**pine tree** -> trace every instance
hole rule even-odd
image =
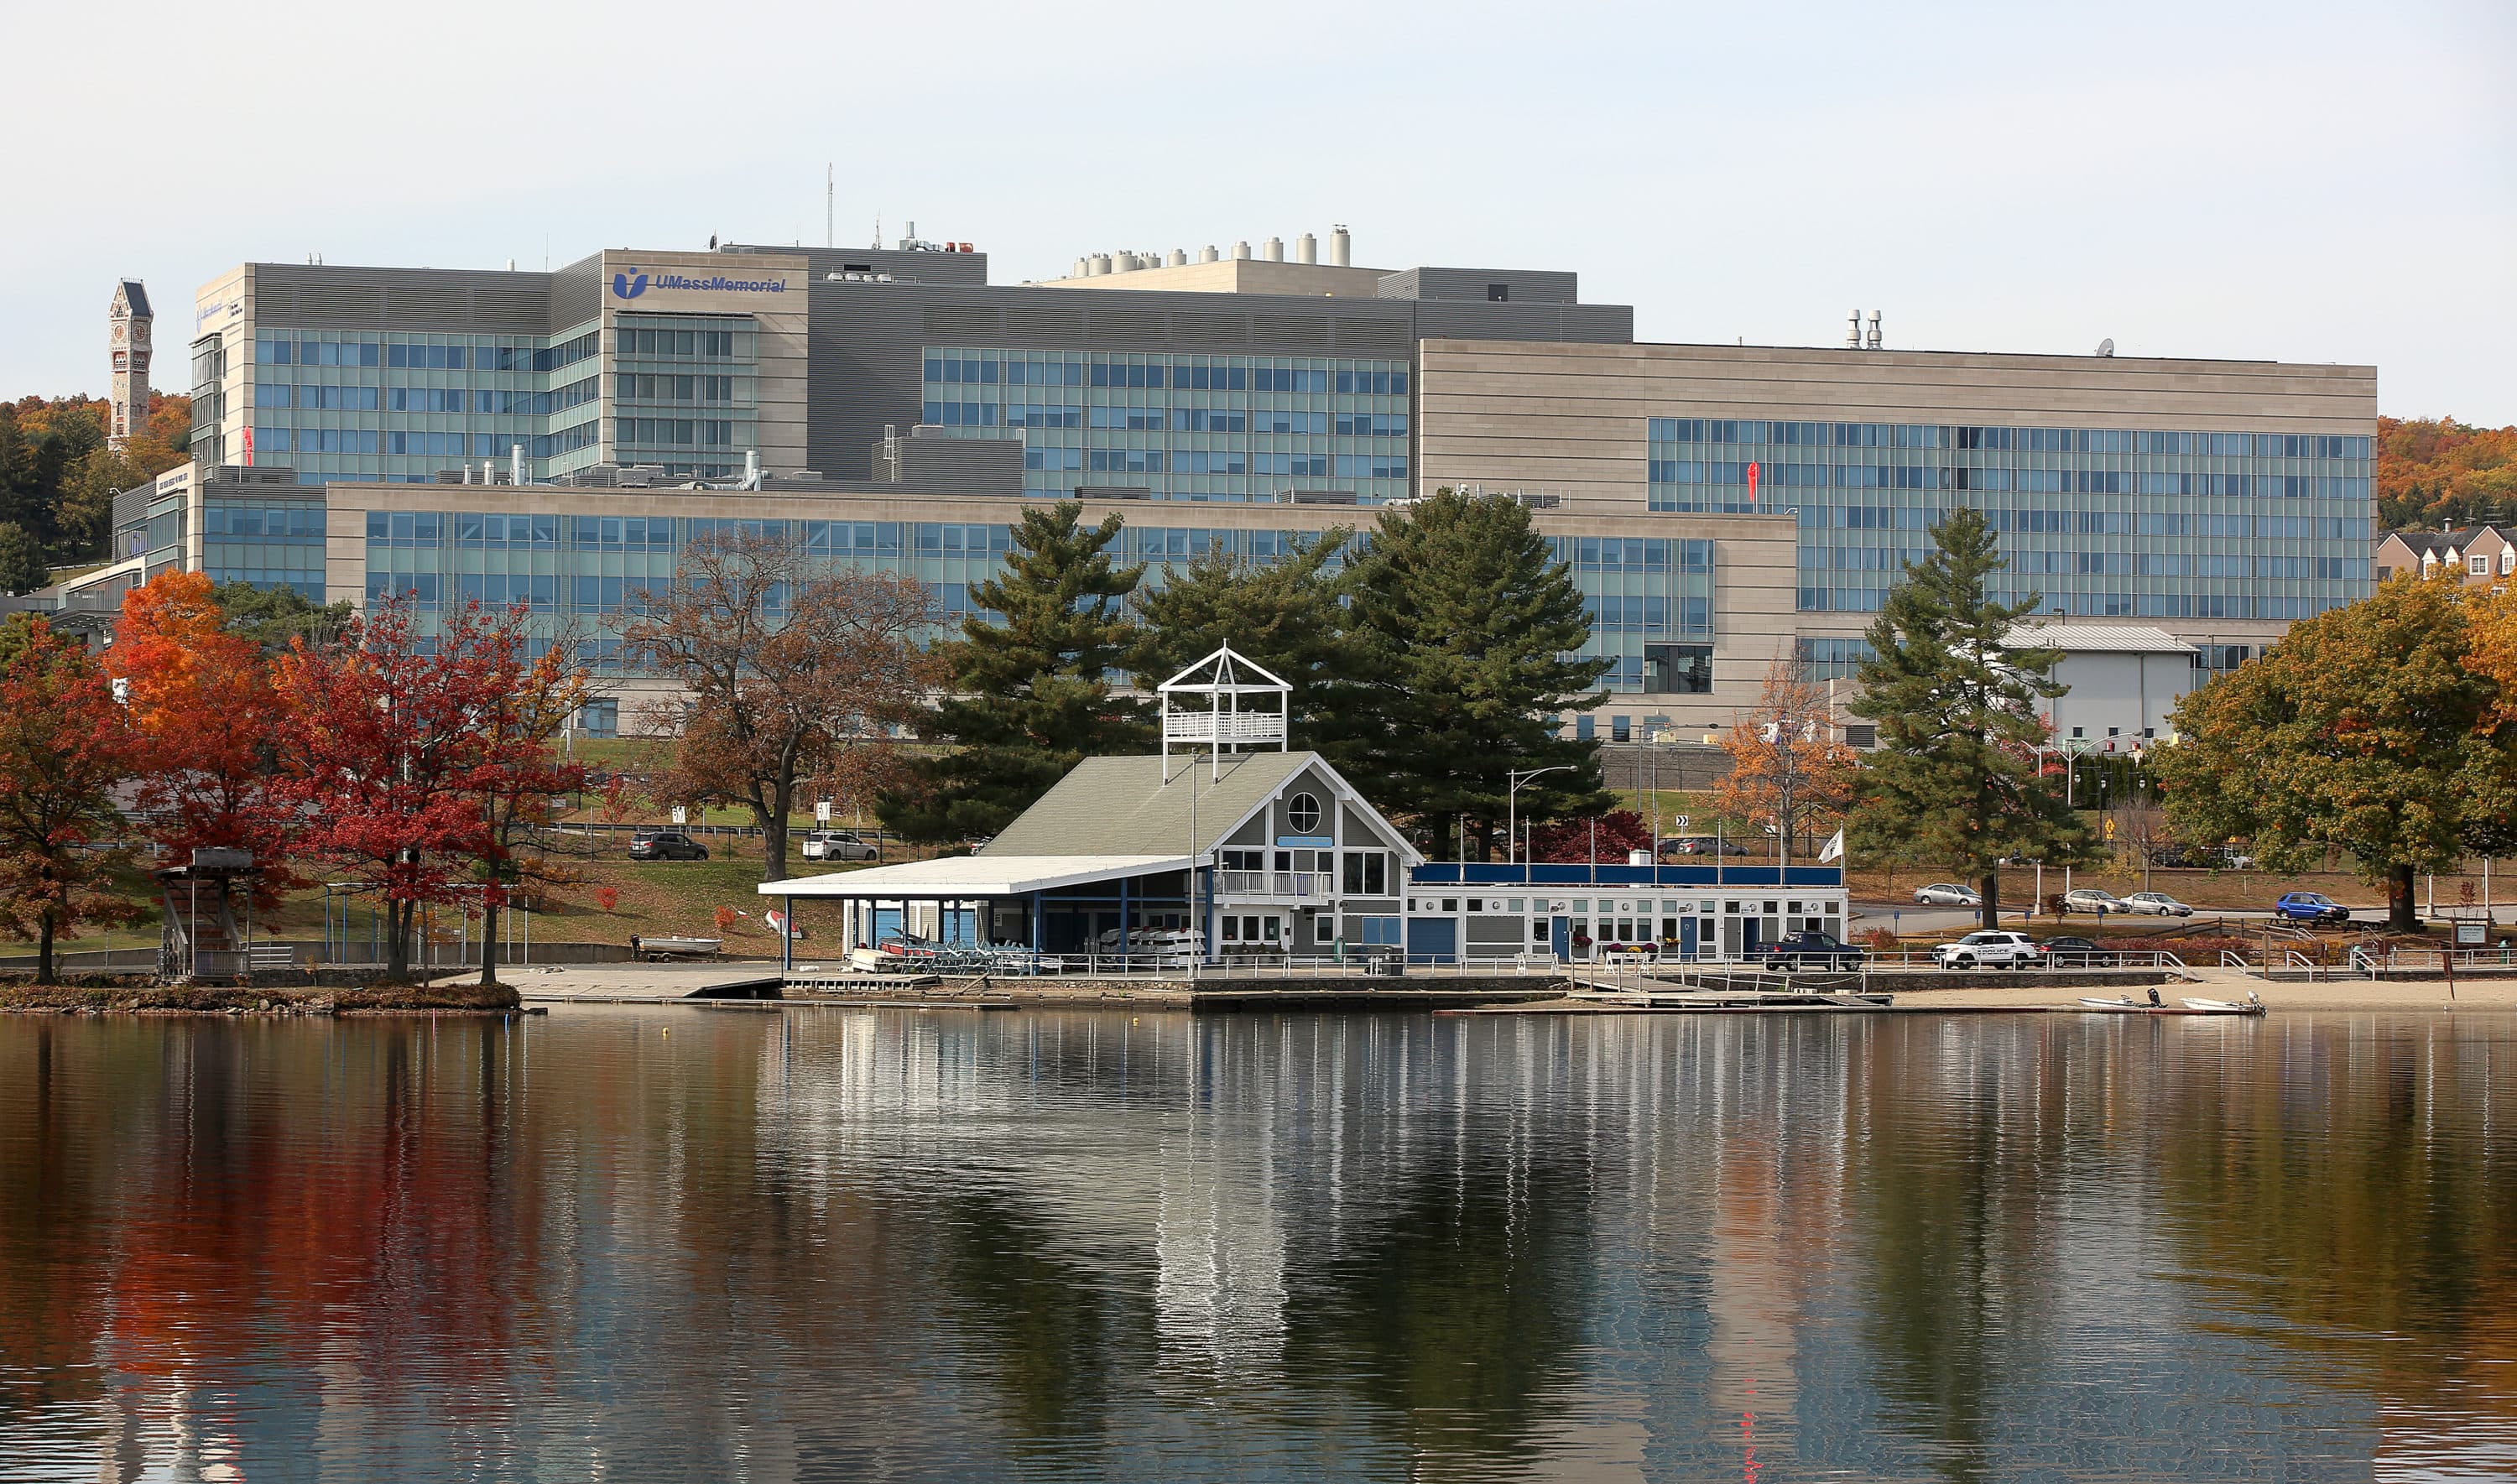
[[[1115,513],[1093,528],[1080,527],[1081,504],[1071,500],[1026,510],[1011,530],[1014,544],[1003,575],[971,588],[974,613],[942,657],[950,671],[950,693],[919,730],[946,748],[918,768],[917,787],[884,797],[879,810],[886,825],[915,838],[945,839],[998,832],[1086,756],[1141,750],[1151,743],[1144,702],[1114,694],[1107,677],[1126,662],[1133,640],[1126,607],[1145,568],[1116,568],[1109,551],[1123,526]]]
[[[1308,746],[1313,740],[1312,715],[1327,687],[1343,675],[1345,645],[1341,574],[1335,565],[1351,539],[1351,529],[1334,528],[1282,561],[1263,564],[1219,551],[1200,555],[1185,568],[1167,571],[1163,584],[1140,589],[1133,600],[1139,620],[1131,661],[1139,689],[1146,693],[1224,645],[1290,683],[1293,744]]]
[[[1410,818],[1439,835],[1459,814],[1472,816],[1479,853],[1489,853],[1506,822],[1509,773],[1570,765],[1521,789],[1518,816],[1541,821],[1608,808],[1598,768],[1598,742],[1560,737],[1557,712],[1594,705],[1608,660],[1571,658],[1592,637],[1583,600],[1569,571],[1516,500],[1466,496],[1445,488],[1405,511],[1386,513],[1349,577],[1347,678],[1333,687],[1320,711],[1324,752],[1384,812]]]
[[[1863,694],[1849,709],[1879,724],[1879,749],[1869,759],[1849,834],[1856,851],[1892,856],[1914,851],[1981,883],[1983,926],[1998,926],[1999,864],[2023,852],[2053,864],[2079,859],[2088,850],[2088,832],[2041,774],[2037,752],[2049,733],[2038,703],[2064,692],[2048,675],[2061,657],[2054,651],[2004,650],[2002,641],[2014,624],[2042,601],[2037,593],[2010,606],[1993,601],[1986,585],[2003,567],[1989,524],[1978,511],[1959,507],[1934,528],[1935,551],[1907,566],[1867,635],[1875,655],[1859,671]]]

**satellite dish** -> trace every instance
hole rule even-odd
[[[2114,354],[2114,342],[2110,338],[2102,340],[2095,353],[2099,358],[2112,358]]]

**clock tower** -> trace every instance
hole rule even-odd
[[[108,310],[111,367],[109,444],[115,447],[123,446],[132,435],[146,425],[149,413],[152,315],[144,285],[139,279],[121,279]]]

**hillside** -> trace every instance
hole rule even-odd
[[[108,403],[81,395],[60,400],[31,396],[0,404],[0,593],[22,592],[43,584],[48,567],[99,560],[106,554],[112,495],[182,462],[187,455],[192,421],[190,397],[152,393],[147,425],[121,451],[106,447]]]
[[[2451,417],[2416,419],[2379,418],[2376,468],[2379,529],[2389,530],[2517,520],[2517,426],[2490,430],[2463,424]]]

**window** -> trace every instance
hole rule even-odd
[[[1487,301],[1492,302],[1509,302],[1509,283],[1488,283],[1487,288]]]
[[[617,697],[587,700],[579,709],[576,719],[576,731],[590,738],[613,738],[619,736],[619,701]]]
[[[1645,689],[1654,694],[1709,694],[1713,687],[1711,672],[1712,645],[1645,645],[1646,673]]]
[[[2474,575],[2489,575],[2491,568],[2490,558],[2485,555],[2473,555],[2468,558],[2468,572]]]
[[[1402,942],[1400,917],[1395,916],[1350,916],[1345,919],[1347,939],[1350,943],[1371,946],[1398,946]]]
[[[1381,851],[1349,851],[1344,855],[1342,890],[1348,895],[1381,897],[1388,894],[1387,854]]]
[[[1306,835],[1315,832],[1321,823],[1322,813],[1320,804],[1314,795],[1306,791],[1294,794],[1288,802],[1287,811],[1288,823],[1295,833]]]
[[[1227,870],[1259,871],[1264,869],[1264,851],[1257,849],[1227,849],[1220,852],[1220,869]]]
[[[1626,742],[1632,741],[1631,717],[1621,714],[1611,717],[1611,741],[1618,742]]]

